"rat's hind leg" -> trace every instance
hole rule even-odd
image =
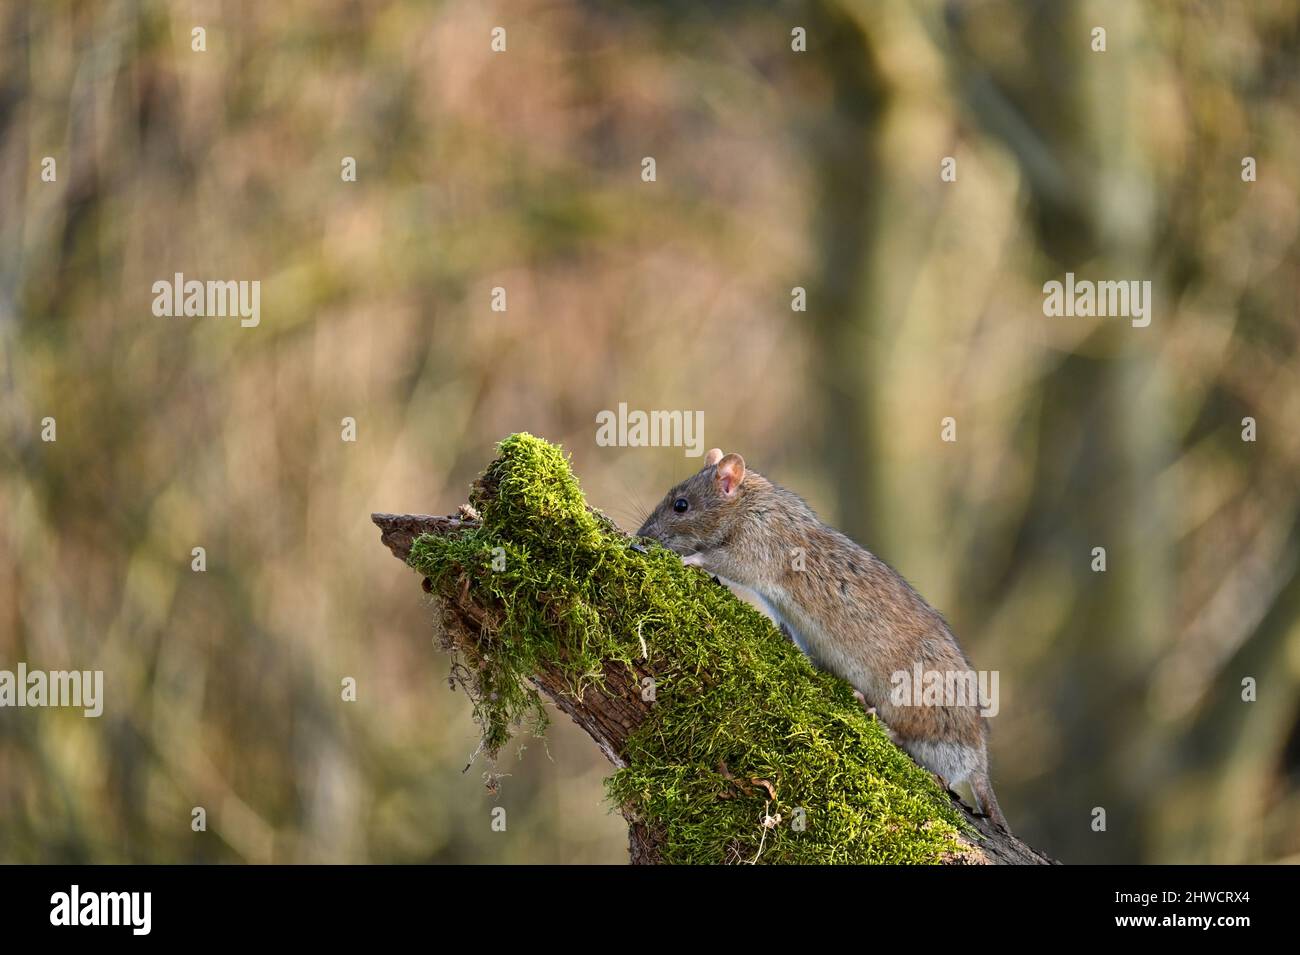
[[[869,703],[861,692],[855,689],[854,696],[862,706],[867,716],[874,719],[884,730],[892,742],[905,749],[903,742],[897,734],[883,719],[875,707]]]
[[[925,740],[909,740],[901,744],[919,764],[933,773],[944,788],[955,796],[961,797],[955,790],[964,781],[970,786],[976,812],[985,814],[995,823],[1006,829],[1006,823],[992,791],[987,771],[987,759],[983,749],[949,741]]]
[[[878,716],[877,712],[875,707],[870,705],[863,694],[856,689],[852,692],[854,696],[862,706],[868,716]]]

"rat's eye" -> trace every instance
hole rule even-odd
[[[673,510],[677,513],[683,513],[687,511],[689,507],[689,501],[683,497],[675,500],[673,504]]]

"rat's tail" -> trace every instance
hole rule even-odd
[[[1010,830],[996,798],[988,774],[984,772],[977,772],[970,776],[970,784],[977,803],[976,809],[988,816],[991,821],[1005,830],[1010,834]]]

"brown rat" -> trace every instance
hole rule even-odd
[[[669,491],[638,531],[681,555],[686,563],[754,591],[813,663],[849,682],[883,719],[896,743],[951,787],[968,780],[980,811],[1007,828],[987,773],[987,724],[975,699],[964,705],[897,701],[893,692],[895,674],[916,672],[970,675],[973,670],[945,621],[896,571],[843,534],[821,522],[803,499],[747,468],[741,455],[709,450],[704,468]]]

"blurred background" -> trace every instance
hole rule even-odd
[[[1001,671],[1001,711],[992,724],[993,780],[1016,833],[1066,862],[1300,862],[1300,76],[1300,5],[1130,2],[658,2],[69,2],[0,5],[0,668],[103,669],[106,701],[98,721],[71,710],[0,709],[0,862],[624,862],[627,830],[603,799],[604,759],[561,714],[548,734],[485,765],[463,695],[451,692],[420,583],[380,545],[370,511],[452,511],[504,435],[524,429],[565,445],[593,504],[635,529],[644,509],[700,463],[677,448],[597,447],[596,413],[614,408],[703,410],[706,446],[735,450],[899,569],[949,619],[977,667]],[[1152,323],[1044,316],[1042,285],[1070,270],[1081,278],[1151,280]],[[155,317],[152,284],[179,272],[188,278],[261,281],[261,320]],[[507,832],[491,831],[492,807],[507,808]],[[207,809],[208,831],[190,831],[195,806]],[[57,419],[57,442],[41,441],[43,417]],[[940,441],[940,419],[952,416],[958,440]],[[206,548],[207,572],[191,571],[193,547]],[[343,678],[357,680],[357,702],[341,701]],[[492,288],[507,289],[507,311],[492,311]],[[356,418],[357,441],[341,440],[342,418]],[[940,180],[943,157],[956,159],[956,182]],[[1244,678],[1258,681],[1258,701],[1241,701]]]

